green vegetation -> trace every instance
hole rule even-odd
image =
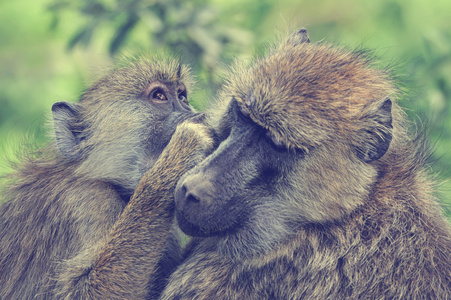
[[[117,56],[144,53],[170,55],[180,58],[191,65],[198,80],[198,88],[192,96],[195,106],[202,109],[220,85],[224,69],[236,59],[244,61],[250,57],[264,53],[266,46],[277,37],[300,27],[307,27],[312,41],[327,41],[349,47],[360,47],[374,49],[383,66],[393,67],[395,75],[403,84],[406,95],[400,103],[416,123],[430,128],[428,135],[435,152],[431,160],[432,169],[444,183],[440,185],[440,197],[445,205],[451,206],[451,93],[451,4],[450,0],[423,1],[419,0],[343,1],[319,0],[251,0],[247,1],[229,0],[184,1],[180,0],[77,0],[21,0],[23,1],[0,1],[0,175],[9,172],[5,158],[13,159],[24,145],[46,142],[47,138],[43,126],[49,116],[51,104],[60,100],[76,101],[83,88],[107,70]],[[451,209],[444,207],[451,218]]]

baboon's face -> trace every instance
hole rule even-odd
[[[257,235],[286,234],[299,224],[328,222],[339,219],[363,203],[372,184],[376,179],[377,171],[373,164],[385,154],[391,141],[392,120],[391,115],[390,86],[378,72],[372,74],[357,56],[337,51],[327,46],[318,46],[288,41],[270,56],[238,74],[226,88],[227,109],[220,113],[224,116],[215,124],[221,144],[204,162],[189,172],[179,181],[176,191],[176,214],[180,227],[188,234],[198,236],[222,235],[226,237],[241,236],[243,241]]]
[[[174,62],[163,62],[141,61],[113,72],[108,76],[100,80],[85,92],[78,104],[61,102],[54,105],[53,110],[57,143],[64,156],[80,165],[77,170],[81,174],[113,183],[125,194],[131,194],[142,175],[156,160],[169,141],[176,128],[177,124],[195,114],[188,101],[188,88],[191,83],[187,69]]]
[[[306,154],[301,151],[294,153],[273,142],[264,129],[253,122],[249,117],[240,110],[238,102],[233,99],[222,122],[223,127],[219,128],[218,135],[223,141],[215,152],[196,168],[188,173],[180,180],[176,190],[176,196],[177,218],[180,226],[185,233],[196,236],[208,236],[226,232],[230,233],[245,225],[261,204],[264,206],[279,197],[278,188],[287,185],[286,176],[291,174],[294,168],[293,164],[303,159]]]

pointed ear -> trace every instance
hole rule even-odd
[[[310,40],[308,36],[307,31],[305,28],[302,28],[292,35],[290,42],[296,45],[298,45],[304,43],[310,43]]]
[[[365,124],[369,124],[364,128],[360,129],[357,133],[354,144],[357,157],[363,161],[368,163],[380,159],[387,151],[392,139],[392,112],[391,114],[392,103],[390,99],[385,99],[382,104],[368,112],[365,117]]]
[[[80,119],[81,106],[75,103],[63,102],[58,102],[52,105],[52,112],[53,116],[56,141],[58,147],[64,157],[71,159],[78,159],[81,155],[77,150],[81,139],[80,135],[82,130],[78,124]]]

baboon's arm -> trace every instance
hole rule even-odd
[[[212,147],[212,140],[205,125],[191,123],[185,123],[179,126],[171,141],[155,164],[143,177],[129,203],[111,231],[109,236],[96,249],[88,251],[67,262],[60,279],[60,297],[66,299],[138,299],[145,298],[149,284],[149,277],[155,273],[157,264],[161,257],[170,234],[170,229],[173,218],[173,196],[175,186],[181,175],[205,157],[205,153]]]

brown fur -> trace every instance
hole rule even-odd
[[[173,220],[173,192],[177,181],[181,175],[203,159],[206,153],[212,146],[212,140],[204,126],[199,124],[186,123],[179,126],[170,143],[155,164],[144,176],[134,193],[130,202],[112,227],[108,236],[102,239],[100,243],[86,253],[82,253],[67,263],[64,272],[61,274],[57,296],[66,299],[147,299],[149,279],[156,280],[158,263],[164,253],[163,250],[167,247],[166,243],[170,238],[171,228]]]
[[[79,103],[58,103],[54,105],[55,143],[40,151],[36,158],[26,159],[10,177],[2,196],[7,200],[0,208],[0,299],[141,299],[147,296],[149,285],[156,294],[162,279],[179,258],[177,243],[171,236],[171,217],[173,190],[178,177],[201,158],[210,141],[203,126],[198,124],[184,124],[169,143],[178,123],[197,115],[187,106],[180,102],[184,86],[189,89],[191,84],[188,69],[177,62],[142,60],[116,70],[90,87],[83,95]],[[168,97],[167,101],[157,101],[151,92],[153,87],[159,88]],[[146,187],[137,183],[147,170],[144,180]],[[136,192],[130,201],[130,196],[137,186]],[[160,155],[169,142],[168,148]]]
[[[222,143],[209,157],[182,177],[176,188],[176,213],[179,226],[188,234],[200,236],[188,251],[186,259],[171,277],[161,299],[451,299],[451,227],[444,219],[433,194],[433,184],[425,169],[425,151],[421,140],[411,138],[406,129],[405,116],[396,104],[397,89],[386,72],[373,68],[365,56],[325,44],[309,44],[304,29],[281,42],[268,56],[254,62],[250,67],[234,69],[224,90],[221,103],[210,118]]]

